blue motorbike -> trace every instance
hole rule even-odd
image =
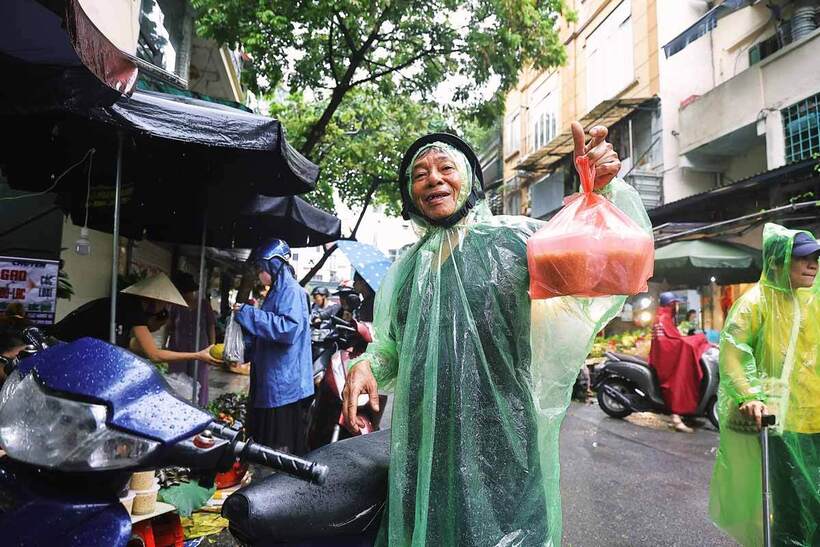
[[[7,455],[0,459],[0,541],[3,545],[32,546],[124,547],[131,538],[131,519],[118,497],[134,471],[181,465],[204,473],[206,483],[220,471],[226,471],[238,460],[269,467],[296,477],[298,481],[318,490],[328,474],[326,466],[270,449],[251,440],[243,442],[238,431],[213,422],[211,416],[176,396],[153,366],[122,349],[88,337],[72,343],[46,347],[42,338],[29,331],[34,351],[11,371],[0,392],[0,445]]]

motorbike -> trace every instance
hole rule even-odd
[[[346,321],[333,315],[329,320],[331,328],[313,330],[312,348],[314,361],[314,382],[316,386],[316,393],[310,413],[308,433],[308,446],[312,449],[353,436],[344,426],[342,411],[344,389],[346,382],[348,361],[354,354],[362,352],[368,343],[372,341],[372,336],[366,323],[359,321]],[[375,412],[370,408],[368,395],[360,395],[358,402],[358,416],[360,416],[360,434],[367,434],[379,429],[381,417],[388,397],[380,394],[380,412]]]
[[[305,457],[330,469],[325,484],[320,488],[284,474],[278,473],[254,482],[230,495],[223,503],[222,516],[229,521],[229,530],[241,545],[259,547],[287,546],[292,547],[368,547],[374,544],[387,496],[390,449],[390,430],[382,430],[328,444],[309,453]]]
[[[592,388],[597,392],[597,400],[602,410],[608,415],[614,418],[622,419],[634,412],[652,412],[664,414],[670,413],[663,399],[659,382],[655,370],[645,361],[637,357],[614,352],[605,352],[606,360],[597,372]],[[715,428],[719,428],[717,408],[717,394],[719,382],[718,359],[718,348],[712,347],[705,352],[700,360],[703,376],[700,387],[700,395],[698,407],[691,417],[706,417]]]
[[[171,466],[187,467],[201,474],[200,484],[211,486],[217,473],[229,470],[237,461],[269,467],[314,484],[323,484],[328,474],[328,466],[280,452],[241,437],[240,431],[214,422],[211,416],[175,395],[153,365],[120,348],[89,337],[50,346],[31,330],[26,334],[37,350],[17,363],[0,390],[0,445],[6,453],[0,460],[0,536],[3,544],[26,546],[59,545],[94,547],[125,547],[131,539],[131,519],[119,499],[133,472]]]

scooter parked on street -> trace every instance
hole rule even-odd
[[[212,482],[217,472],[229,470],[237,460],[266,466],[317,484],[324,483],[328,470],[326,466],[276,451],[252,441],[242,441],[238,431],[213,422],[210,415],[174,395],[155,367],[123,349],[89,338],[49,347],[30,330],[28,339],[38,344],[36,353],[20,361],[0,390],[0,445],[7,454],[0,459],[0,542],[6,545],[31,546],[124,547],[131,538],[131,519],[118,497],[134,471],[181,465],[203,473],[202,483]]]
[[[313,339],[314,375],[316,390],[314,402],[311,408],[308,435],[308,446],[313,449],[354,435],[344,428],[342,409],[344,388],[346,383],[348,360],[361,352],[373,340],[368,325],[364,322],[354,320],[349,322],[334,316],[329,319],[333,327],[318,336],[315,330]],[[370,433],[379,429],[379,424],[388,397],[380,395],[380,412],[375,412],[370,408],[368,395],[360,395],[358,402],[358,415],[360,419],[360,435]]]
[[[621,419],[635,412],[652,412],[664,414],[670,413],[663,399],[659,382],[655,370],[651,368],[647,362],[637,357],[613,352],[606,352],[606,360],[597,372],[593,387],[596,392],[599,405],[604,412],[612,417]],[[719,381],[718,362],[718,348],[712,347],[703,354],[700,362],[703,372],[703,378],[701,382],[699,404],[692,417],[706,417],[715,428],[719,428],[717,408],[717,393]]]

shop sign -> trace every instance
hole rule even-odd
[[[0,312],[4,312],[11,302],[21,302],[26,310],[26,318],[35,324],[49,325],[54,323],[56,308],[59,263],[56,261],[0,256]]]

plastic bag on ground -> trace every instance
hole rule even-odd
[[[234,320],[235,312],[231,312],[229,320],[226,327],[224,342],[223,360],[227,362],[244,363],[244,340],[241,325]]]
[[[563,208],[527,242],[527,254],[530,276],[530,295],[534,300],[561,296],[582,296],[633,295],[648,290],[647,281],[652,275],[654,263],[654,243],[652,237],[633,220],[604,197],[593,192],[594,170],[586,156],[578,156],[576,166],[581,177],[582,191],[567,198]]]
[[[187,401],[191,401],[193,385],[192,377],[182,372],[166,374],[164,378],[171,388],[178,396]],[[201,385],[198,381],[197,384],[197,393],[200,393]]]

